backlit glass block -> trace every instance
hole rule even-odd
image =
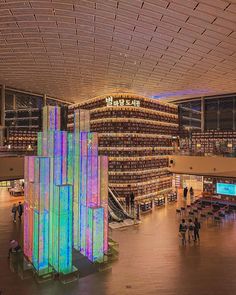
[[[93,261],[99,262],[103,260],[103,255],[107,250],[108,230],[108,205],[107,201],[108,177],[108,161],[106,157],[98,158],[98,137],[96,133],[89,132],[89,111],[81,110],[75,114],[75,133],[70,133],[59,131],[60,123],[60,110],[56,107],[44,107],[43,132],[38,133],[38,156],[26,157],[24,166],[25,172],[25,200],[24,223],[24,253],[32,263],[39,274],[47,273],[52,266],[56,272],[67,273],[72,272],[72,246]]]
[[[52,130],[60,130],[60,120],[61,122],[60,113],[60,109],[59,107],[51,106],[46,106],[44,107],[43,108],[43,131]]]
[[[87,171],[88,163],[88,133],[86,132],[81,132],[80,135],[80,147],[81,151],[80,158],[80,180],[79,184],[80,194],[80,203],[85,206],[87,205],[87,183],[88,169]]]
[[[98,157],[98,137],[96,133],[90,133],[90,131],[87,135],[88,147],[87,146],[88,151],[87,170],[87,206],[99,206],[100,196],[100,192],[98,189],[98,178],[99,174]]]
[[[72,186],[68,185],[63,185],[61,186],[55,186],[54,191],[54,204],[52,212],[53,216],[53,227],[55,227],[53,233],[53,250],[52,254],[53,256],[52,261],[52,265],[57,272],[68,273],[72,271]]]
[[[87,208],[86,206],[81,204],[80,207],[80,217],[79,221],[80,225],[80,252],[84,255],[86,255],[86,245],[87,227]]]
[[[74,154],[73,141],[73,135],[72,133],[68,133],[68,140],[67,157],[67,183],[72,185],[73,183],[73,179],[74,165],[73,152]]]
[[[104,251],[103,247],[104,241],[104,210],[102,207],[98,208],[88,208],[88,213],[87,234],[87,243],[86,254],[89,259],[94,262],[101,262],[103,259]]]
[[[32,261],[35,268],[38,272],[48,269],[49,265],[48,249],[48,229],[49,225],[48,218],[48,211],[45,210],[44,212],[40,213],[36,210],[34,210],[34,217],[33,215],[34,221],[33,243],[33,257]]]
[[[100,181],[99,183],[100,191],[101,205],[104,209],[104,252],[106,253],[108,250],[108,157],[104,156],[100,156],[99,159],[100,175],[99,179]]]

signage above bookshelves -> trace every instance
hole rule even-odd
[[[106,103],[106,106],[127,106],[140,107],[140,101],[136,99],[126,99],[122,98],[120,99],[116,98],[115,100],[112,96],[110,96],[105,99]]]

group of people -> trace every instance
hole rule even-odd
[[[185,187],[183,191],[184,198],[187,199],[188,191],[188,187]],[[190,187],[189,192],[191,200],[194,196],[194,191],[192,187]]]
[[[20,201],[17,206],[14,202],[12,209],[13,218],[13,222],[16,222],[16,217],[18,211],[18,217],[21,222],[21,219],[24,209],[23,205]]]
[[[181,237],[182,241],[182,245],[186,245],[186,235],[188,232],[188,238],[189,244],[192,240],[193,241],[195,242],[200,241],[200,237],[199,232],[201,227],[200,223],[196,217],[194,221],[193,223],[192,219],[189,219],[187,224],[184,218],[182,220],[179,226],[179,233]]]

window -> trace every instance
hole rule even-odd
[[[210,130],[219,128],[218,127],[218,100],[212,99],[210,99],[205,101],[205,129]]]

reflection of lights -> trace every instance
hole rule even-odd
[[[196,144],[196,147],[199,148],[201,147],[201,144]]]
[[[6,147],[9,149],[11,149],[11,145],[10,144]]]
[[[211,91],[208,89],[188,89],[186,90],[181,90],[173,92],[167,92],[159,93],[158,95],[154,95],[153,98],[156,99],[170,97],[184,95],[182,96],[186,95],[197,94],[195,95],[208,93]]]

